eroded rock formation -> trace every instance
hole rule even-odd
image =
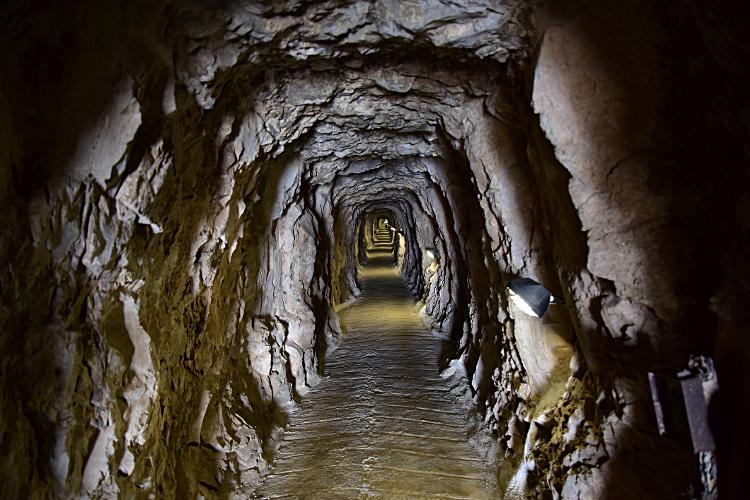
[[[700,486],[695,455],[657,435],[645,373],[681,370],[690,354],[716,354],[720,377],[737,378],[731,356],[746,357],[748,269],[742,258],[748,231],[747,159],[748,68],[728,11],[691,1],[695,8],[667,7],[646,1],[569,3],[480,0],[407,2],[380,0],[371,2],[82,2],[68,6],[12,2],[1,8],[4,37],[0,83],[0,170],[3,202],[0,427],[3,497],[224,497],[250,490],[268,471],[290,410],[324,374],[326,354],[342,340],[336,311],[359,294],[357,275],[375,224],[386,217],[395,231],[395,260],[430,325],[453,346],[441,366],[467,379],[479,414],[512,466],[497,472],[509,495],[574,498],[663,498]],[[509,303],[504,284],[516,276],[532,277],[562,299],[543,319],[531,318]],[[726,454],[727,478],[743,459]]]

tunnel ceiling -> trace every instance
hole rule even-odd
[[[427,178],[413,166],[416,158],[442,158],[451,147],[461,149],[460,141],[481,123],[466,123],[468,106],[481,115],[486,111],[499,118],[503,112],[502,81],[510,54],[523,57],[524,13],[520,5],[507,5],[488,16],[484,4],[470,9],[446,4],[425,14],[425,6],[394,3],[326,10],[316,5],[299,17],[285,17],[283,22],[267,22],[268,12],[249,12],[241,8],[228,8],[222,17],[217,14],[212,29],[205,24],[205,13],[185,9],[184,16],[200,18],[201,30],[193,32],[191,22],[176,27],[183,50],[178,73],[202,107],[251,107],[255,116],[234,118],[241,121],[239,136],[256,131],[262,152],[273,157],[288,149],[299,152],[305,167],[305,176],[312,185],[330,185],[335,203],[356,204],[383,194],[383,185],[405,188],[418,195]],[[206,68],[206,53],[224,55]],[[252,145],[244,145],[245,160]],[[431,168],[446,168],[439,160]],[[251,32],[233,30],[238,24]],[[331,50],[331,41],[336,40],[336,50]]]

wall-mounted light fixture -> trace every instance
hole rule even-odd
[[[704,356],[691,356],[689,364],[693,365],[678,373],[664,373],[648,372],[648,378],[659,434],[697,453],[711,451],[715,448],[714,436],[709,425],[708,403],[718,389],[718,380],[712,359]]]
[[[525,313],[534,317],[540,318],[546,313],[553,298],[550,292],[541,284],[529,278],[518,278],[509,282],[507,286],[510,300],[521,310]]]

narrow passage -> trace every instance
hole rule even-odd
[[[371,249],[369,263],[362,274],[362,295],[340,315],[346,332],[342,345],[332,354],[326,366],[328,378],[306,395],[298,411],[292,415],[272,472],[257,492],[264,498],[496,498],[493,473],[467,439],[466,409],[451,392],[451,387],[438,375],[437,362],[441,345],[419,318],[411,295],[394,267],[390,246],[381,241],[377,248]]]

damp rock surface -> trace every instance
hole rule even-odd
[[[369,265],[362,270],[362,295],[341,313],[344,330],[342,344],[332,355],[326,366],[327,378],[308,393],[298,409],[290,416],[289,425],[270,473],[257,492],[262,498],[448,498],[485,499],[498,498],[494,475],[485,449],[482,453],[470,444],[468,406],[460,387],[452,386],[439,375],[438,362],[442,345],[420,320],[412,297],[387,252],[377,250],[370,254]]]

